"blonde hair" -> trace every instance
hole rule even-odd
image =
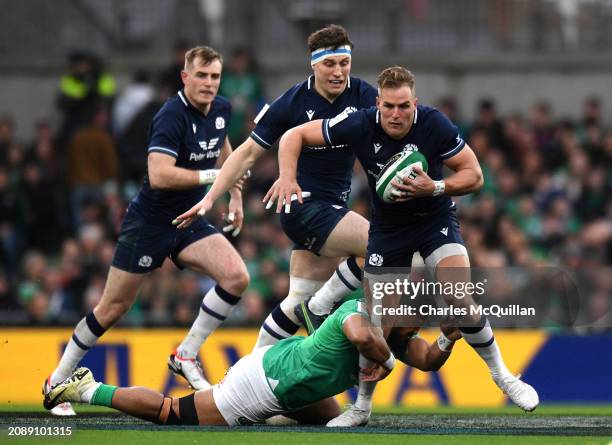
[[[219,60],[222,65],[223,59],[220,53],[210,47],[206,46],[198,46],[188,50],[185,54],[185,58],[184,71],[190,71],[193,67],[195,61],[198,57],[203,65],[208,65],[215,60]]]
[[[413,93],[415,92],[415,77],[412,72],[401,66],[393,66],[385,69],[378,75],[377,82],[379,90],[386,88],[395,89],[407,84]]]

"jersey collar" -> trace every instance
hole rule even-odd
[[[199,114],[204,117],[206,117],[211,114],[212,111],[214,106],[214,99],[210,106],[208,114],[205,114],[197,108],[190,103],[187,99],[185,95],[184,90],[180,89],[177,93],[178,96],[185,107]]]

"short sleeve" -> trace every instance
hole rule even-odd
[[[177,111],[170,109],[162,109],[154,118],[151,126],[148,153],[157,152],[169,155],[177,158],[179,149],[182,144],[185,128],[185,121],[183,116]]]
[[[436,135],[437,147],[436,152],[439,157],[444,160],[451,158],[460,152],[465,145],[465,142],[460,135],[457,127],[442,113],[436,110],[435,112],[433,123],[432,134]]]
[[[356,145],[365,136],[364,129],[365,112],[363,110],[355,112],[349,113],[345,110],[334,118],[323,120],[323,133],[326,145],[330,146],[346,145],[351,146]]]
[[[291,114],[288,109],[288,102],[284,94],[275,100],[271,105],[265,105],[255,119],[256,126],[249,136],[265,149],[269,149],[290,127],[289,118]]]

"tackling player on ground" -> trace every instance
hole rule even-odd
[[[378,78],[379,94],[377,98],[377,106],[349,114],[345,113],[332,119],[313,121],[288,131],[281,140],[279,150],[280,177],[263,199],[272,201],[303,192],[296,178],[296,164],[303,146],[342,146],[354,151],[366,172],[373,199],[373,205],[366,259],[366,272],[374,274],[381,271],[381,267],[410,268],[414,252],[419,251],[432,275],[441,283],[470,282],[469,260],[460,231],[455,204],[449,196],[463,195],[478,190],[482,185],[482,174],[478,161],[469,146],[463,141],[456,128],[443,114],[432,108],[417,104],[414,75],[403,67],[391,67],[382,71]],[[505,365],[487,317],[467,316],[458,319],[463,337],[486,363],[494,381],[511,400],[524,410],[533,411],[540,401],[535,390],[510,373]],[[401,196],[395,203],[384,203],[376,194],[376,181],[382,168],[392,156],[402,151],[418,151],[426,157],[429,167],[429,174],[415,168],[416,178],[392,182]],[[475,304],[470,295],[462,299],[447,295],[447,303],[468,309]],[[442,174],[443,165],[455,172],[445,179]]]
[[[355,385],[359,377],[367,381],[377,381],[385,378],[395,366],[395,360],[379,328],[372,325],[362,300],[349,300],[333,313],[314,334],[308,337],[297,336],[283,340],[274,345],[258,348],[231,367],[222,381],[211,388],[180,398],[170,398],[150,389],[141,387],[121,388],[96,382],[88,368],[79,368],[64,382],[54,387],[46,396],[44,404],[47,410],[59,403],[66,401],[111,407],[140,418],[164,425],[247,425],[259,422],[276,415],[283,414],[305,424],[324,424],[341,413],[338,404],[332,397]],[[447,335],[439,334],[446,339],[442,347],[439,340],[430,345],[412,332],[396,332],[403,339],[396,342],[401,349],[395,351],[399,358],[407,364],[425,371],[438,370],[450,356],[453,342],[461,336],[455,328],[443,328]],[[360,353],[374,363],[371,369],[359,369],[358,362]]]
[[[346,202],[348,198],[355,157],[352,150],[339,146],[324,150],[315,145],[304,148],[297,165],[298,181],[305,193],[299,197],[300,206],[295,201],[298,197],[288,197],[287,203],[292,212],[281,214],[281,223],[284,231],[295,244],[291,257],[289,294],[266,319],[260,331],[256,347],[269,345],[295,334],[299,327],[294,307],[316,292],[324,302],[319,309],[321,314],[330,312],[333,302],[361,286],[362,269],[358,266],[356,257],[365,257],[369,222],[357,213],[348,210]],[[331,25],[309,35],[308,42],[314,75],[293,87],[263,109],[256,119],[256,126],[249,138],[234,151],[224,165],[206,197],[189,211],[177,217],[178,227],[183,228],[212,208],[214,201],[221,196],[289,129],[314,119],[331,118],[343,112],[349,113],[375,104],[376,90],[364,81],[350,76],[352,44],[345,29],[336,25]],[[361,383],[355,407],[359,410],[356,418],[350,410],[346,416],[331,422],[330,426],[353,426],[367,422],[371,409],[371,400],[374,384]],[[368,368],[365,361],[362,366]]]
[[[181,74],[185,88],[167,101],[154,118],[149,135],[148,160],[148,171],[141,190],[130,204],[123,221],[114,256],[101,300],[92,311],[78,323],[57,367],[45,382],[43,390],[47,393],[50,387],[68,378],[81,359],[106,331],[116,323],[130,309],[146,274],[162,265],[167,256],[180,268],[186,267],[213,278],[218,283],[204,297],[199,315],[187,337],[171,357],[169,364],[175,372],[186,375],[193,388],[200,389],[211,386],[204,380],[196,358],[202,342],[225,318],[238,301],[248,284],[248,273],[241,258],[226,238],[204,219],[199,220],[186,231],[177,230],[171,223],[173,217],[189,208],[201,199],[217,172],[215,165],[229,156],[232,149],[226,134],[231,112],[230,103],[217,95],[221,78],[222,56],[209,47],[196,47],[186,52],[184,69]],[[242,199],[239,187],[232,187],[229,208],[235,219],[233,226],[237,230],[242,225]],[[58,414],[73,415],[72,408],[65,406]]]

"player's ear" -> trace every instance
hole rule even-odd
[[[380,105],[381,101],[380,96],[377,96],[376,99],[376,106],[380,111]]]
[[[186,84],[186,81],[189,75],[185,70],[181,70],[181,78],[183,82],[183,84]]]

